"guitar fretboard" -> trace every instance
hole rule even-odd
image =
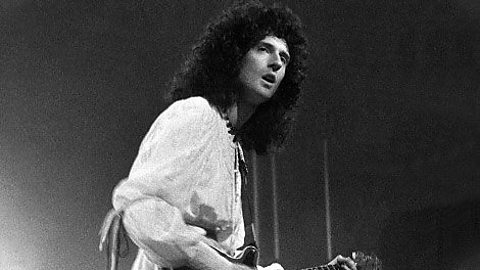
[[[335,265],[322,265],[324,266],[319,266],[310,268],[300,269],[301,270],[341,270],[341,268],[339,266]]]

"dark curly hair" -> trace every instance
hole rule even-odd
[[[254,113],[236,134],[246,149],[254,149],[258,154],[263,154],[270,150],[278,149],[283,143],[290,132],[293,121],[293,113],[301,88],[301,84],[305,76],[305,62],[307,54],[305,38],[300,20],[290,9],[280,5],[266,6],[259,2],[246,1],[237,3],[227,10],[216,20],[208,25],[204,34],[193,48],[181,71],[176,74],[171,83],[169,98],[174,101],[194,96],[202,96],[221,111],[224,112],[235,103],[239,93],[238,87],[235,87],[241,66],[241,62],[246,53],[268,34],[286,40],[291,58],[282,81],[272,98],[258,106]]]

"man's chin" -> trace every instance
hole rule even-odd
[[[273,96],[267,95],[269,96],[262,96],[258,98],[258,105],[264,104],[264,103],[268,102],[271,98]]]

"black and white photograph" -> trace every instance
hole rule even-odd
[[[480,1],[473,0],[0,0],[0,270],[424,270],[480,270]]]

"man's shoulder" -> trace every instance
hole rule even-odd
[[[208,100],[203,97],[197,96],[193,97],[191,97],[184,99],[175,101],[175,102],[170,105],[169,110],[174,110],[181,111],[187,113],[187,112],[196,113],[194,112],[201,113],[212,113],[216,111],[214,107],[210,104]]]
[[[196,97],[185,98],[187,99],[178,100],[173,103],[161,114],[160,118],[164,118],[179,122],[178,125],[181,122],[201,122],[205,124],[212,124],[217,121],[221,119],[220,115],[215,107],[209,103],[209,101],[203,97],[195,96]]]

